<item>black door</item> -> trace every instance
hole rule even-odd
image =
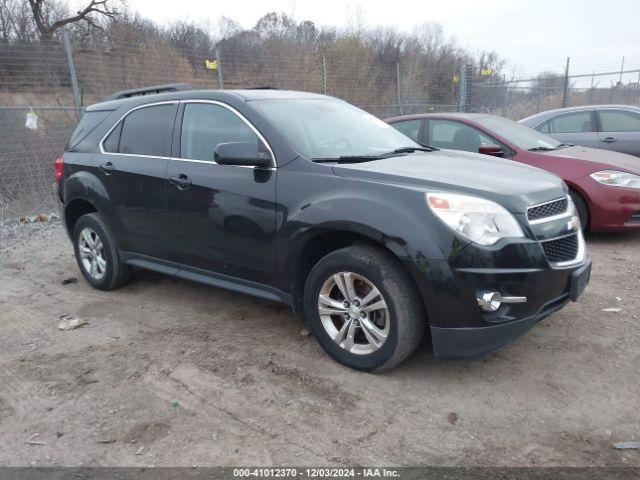
[[[101,176],[106,187],[112,209],[109,215],[109,220],[122,251],[139,253],[154,257],[167,258],[171,253],[171,240],[168,223],[166,219],[166,171],[171,150],[171,138],[178,106],[178,102],[147,106],[131,111],[122,121],[117,124],[103,143],[104,154],[100,155],[99,166]]]
[[[253,142],[257,151],[267,148],[252,128],[234,112],[220,104],[205,102],[189,102],[182,105],[178,114],[180,121],[175,136],[174,155],[180,158],[170,160],[167,173],[167,207],[170,212],[173,236],[174,260],[180,263],[180,268],[206,274],[207,270],[268,284],[275,267],[275,204],[276,170],[272,168],[254,168],[220,165],[213,161],[215,148],[219,143],[236,142]]]

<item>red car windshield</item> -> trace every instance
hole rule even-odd
[[[475,119],[478,124],[498,134],[506,140],[520,148],[528,150],[553,150],[563,145],[553,138],[530,128],[508,119],[495,116],[483,116]]]

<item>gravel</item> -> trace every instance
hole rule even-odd
[[[115,292],[93,291],[79,275],[69,242],[59,225],[30,224],[21,239],[0,251],[0,464],[8,466],[312,465],[605,466],[640,465],[640,450],[617,450],[612,445],[640,440],[640,368],[640,321],[640,235],[593,235],[587,238],[594,263],[592,281],[581,300],[564,308],[508,347],[480,359],[453,362],[434,359],[427,342],[399,368],[379,376],[352,371],[332,361],[305,331],[304,321],[281,305],[147,272],[138,272],[132,283]],[[66,313],[90,323],[76,330],[59,331],[60,316]],[[78,276],[78,282],[63,284],[62,280]],[[616,314],[601,311],[607,308],[620,308]]]

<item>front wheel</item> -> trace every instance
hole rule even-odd
[[[305,312],[310,329],[324,350],[337,361],[355,369],[370,371],[380,371],[392,368],[400,363],[414,351],[423,337],[426,323],[423,305],[416,288],[408,274],[394,257],[382,249],[368,246],[352,246],[334,252],[324,257],[314,266],[307,279],[305,289]]]
[[[581,195],[574,191],[570,189],[570,196],[576,208],[579,217],[582,230],[585,231],[588,229],[589,223],[589,213],[588,208],[584,200]]]

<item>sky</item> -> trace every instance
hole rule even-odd
[[[289,0],[232,0],[228,1],[200,0],[126,0],[129,7],[154,20],[163,23],[179,18],[215,25],[221,17],[227,16],[249,29],[264,14],[273,11],[289,14],[299,21],[310,20],[319,25],[344,27],[357,10],[367,26],[393,26],[401,31],[410,32],[415,26],[432,21],[440,23],[447,34],[472,51],[493,50],[508,60],[510,69],[520,76],[534,75],[543,70],[563,71],[567,56],[571,58],[571,73],[619,71],[625,56],[625,69],[640,69],[640,0],[479,0]],[[624,76],[625,81],[637,81],[638,74]],[[601,77],[601,81],[608,83],[617,77]]]

